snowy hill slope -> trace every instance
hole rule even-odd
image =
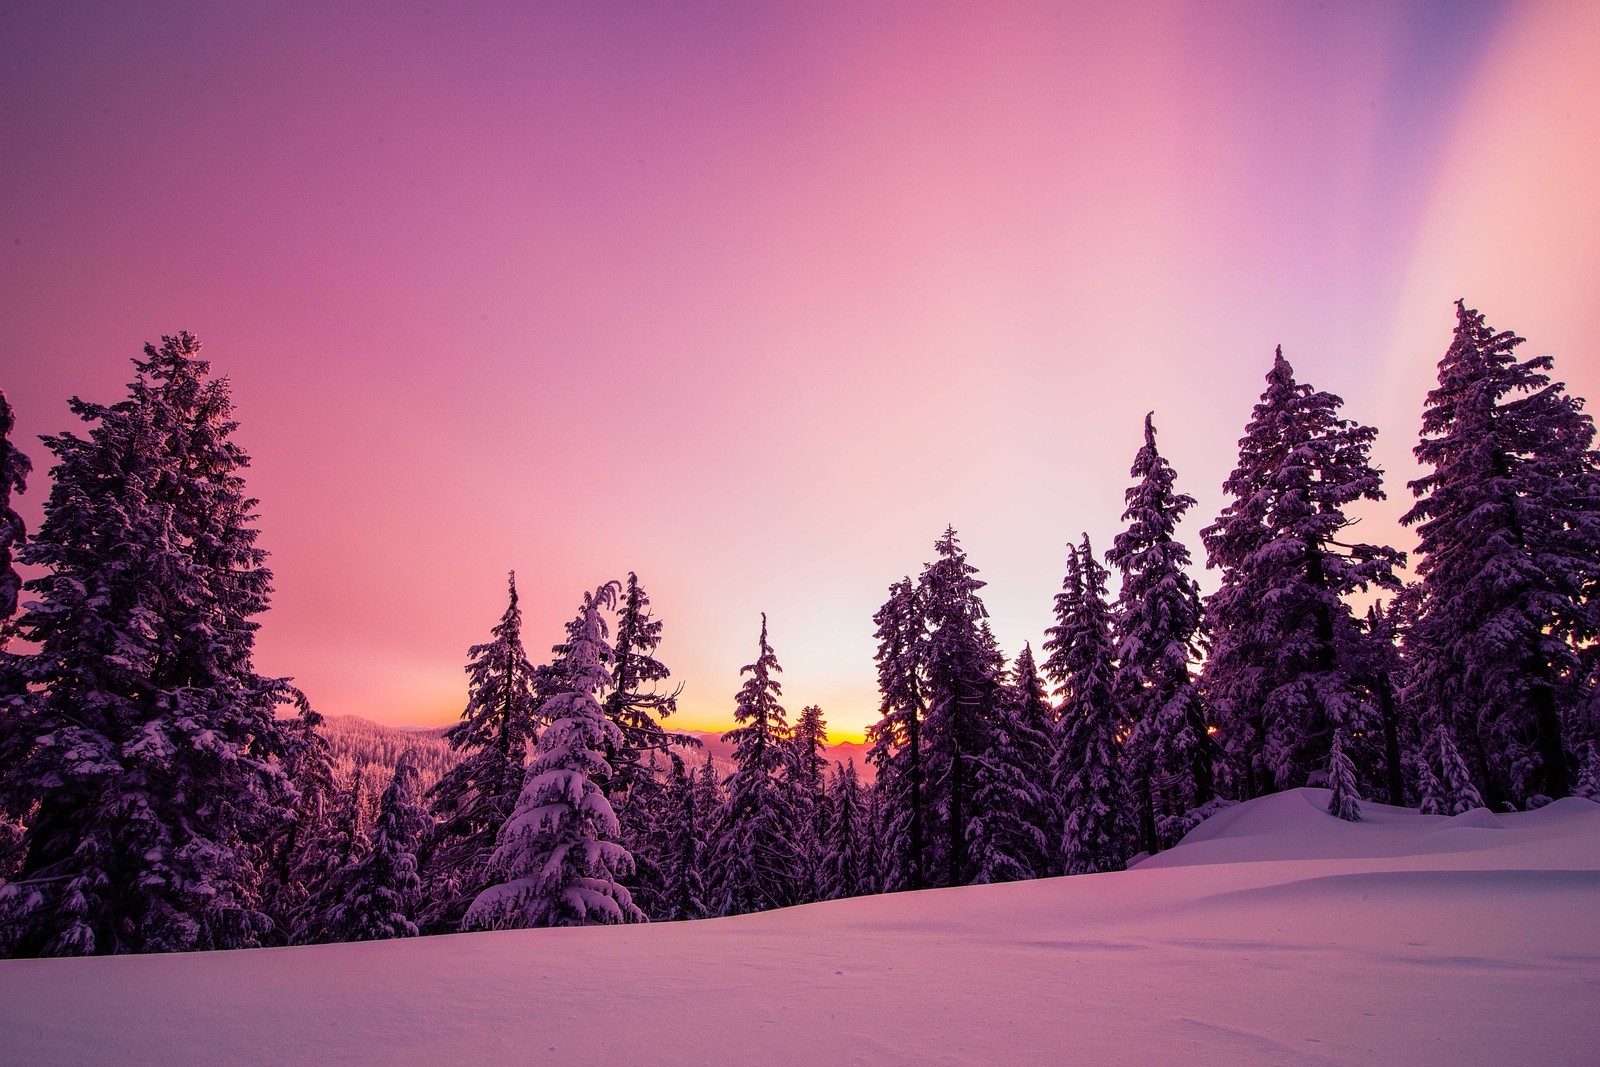
[[[851,900],[725,920],[640,927],[480,934],[380,943],[181,956],[0,962],[0,1059],[20,1064],[88,1063],[899,1063],[1594,1063],[1600,1028],[1600,805],[1569,799],[1533,813],[1433,817],[1367,804],[1367,822],[1346,825],[1324,814],[1325,791],[1304,789],[1264,798],[1214,816],[1177,848],[1127,873]]]

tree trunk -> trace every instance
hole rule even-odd
[[[1388,671],[1380,671],[1377,677],[1377,685],[1384,738],[1389,804],[1396,806],[1404,806],[1404,785],[1401,767],[1401,756],[1398,737],[1398,715],[1391,676]]]
[[[1548,680],[1549,668],[1541,657],[1535,677],[1541,677],[1541,684],[1536,685],[1530,694],[1536,731],[1536,744],[1542,766],[1546,795],[1553,799],[1560,799],[1571,795],[1571,786],[1561,734],[1561,724],[1555,704],[1554,691]]]
[[[918,708],[912,707],[907,730],[910,765],[909,772],[911,788],[910,850],[908,877],[908,889],[919,890],[925,888],[925,877],[923,869],[924,844],[923,797],[923,777],[920,746],[920,729]]]

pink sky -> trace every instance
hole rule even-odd
[[[260,638],[259,668],[296,676],[320,709],[409,725],[453,720],[464,701],[464,655],[501,613],[506,569],[518,570],[531,649],[542,653],[587,587],[636,569],[667,624],[662,656],[685,685],[681,724],[722,727],[766,610],[792,708],[820,702],[837,734],[858,737],[876,711],[870,618],[890,581],[921,566],[946,522],[962,532],[1008,654],[1042,638],[1070,538],[1110,544],[1145,410],[1200,508],[1183,532],[1195,551],[1276,343],[1306,379],[1346,397],[1348,415],[1379,426],[1393,502],[1363,528],[1411,547],[1396,526],[1422,401],[1460,295],[1549,353],[1577,394],[1600,397],[1600,89],[1587,50],[1600,36],[1600,8],[1578,4],[1198,5],[746,5],[541,7],[434,3],[374,6],[0,5],[0,120],[9,134],[0,202],[0,310],[9,329],[0,374],[39,472],[23,512],[37,523],[46,457],[32,435],[67,427],[66,396],[114,400],[143,341],[190,328],[234,383],[278,591]]]

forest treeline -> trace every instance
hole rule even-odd
[[[436,746],[358,759],[291,683],[255,673],[252,641],[271,589],[228,392],[187,332],[146,347],[126,398],[112,405],[70,401],[87,430],[42,438],[54,462],[41,528],[27,531],[12,504],[32,471],[0,403],[0,954],[15,956],[164,951],[389,938],[436,932],[702,918],[870,893],[1117,870],[1169,845],[1218,808],[1287,787],[1326,785],[1330,815],[1356,821],[1368,799],[1450,816],[1480,806],[1528,809],[1567,795],[1600,797],[1600,612],[1600,469],[1591,417],[1552,375],[1550,357],[1520,358],[1521,340],[1458,302],[1456,328],[1425,404],[1407,524],[1417,532],[1415,556],[1355,539],[1349,510],[1386,492],[1370,456],[1377,431],[1342,415],[1342,399],[1299,380],[1279,349],[1242,437],[1221,513],[1199,533],[1205,566],[1220,572],[1217,591],[1202,597],[1178,525],[1195,504],[1160,448],[1152,415],[1132,464],[1120,531],[1102,553],[1085,535],[1070,541],[1051,628],[1008,659],[989,626],[981,579],[952,528],[935,540],[931,561],[892,583],[875,617],[880,717],[868,733],[875,784],[824,756],[824,710],[783,708],[779,658],[764,617],[733,706],[731,774],[666,725],[679,695],[659,654],[664,625],[635,573],[584,592],[559,644],[536,663],[525,648],[514,575],[501,618],[467,654],[467,706]],[[37,569],[24,584],[12,563]]]

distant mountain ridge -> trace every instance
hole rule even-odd
[[[347,787],[357,767],[368,767],[364,791],[382,792],[400,755],[408,749],[417,751],[423,788],[427,789],[459,760],[443,736],[449,726],[409,727],[386,725],[359,716],[334,714],[325,716],[324,733],[332,749],[336,781]],[[720,776],[725,778],[735,769],[731,743],[723,741],[720,731],[681,731],[701,741],[701,748],[677,747],[677,751],[690,766],[698,766],[709,751]],[[866,758],[871,746],[861,742],[842,742],[825,746],[824,755],[829,764],[854,762],[859,779],[865,784],[875,782],[875,770]]]
[[[709,731],[683,731],[700,740],[703,747],[698,750],[677,749],[692,764],[703,761],[705,752],[709,751],[720,774],[725,778],[734,768],[731,743],[723,741],[721,732]],[[858,777],[865,784],[875,782],[875,769],[866,759],[871,747],[863,742],[841,742],[824,746],[824,756],[831,768],[835,762],[848,765],[853,759]]]

